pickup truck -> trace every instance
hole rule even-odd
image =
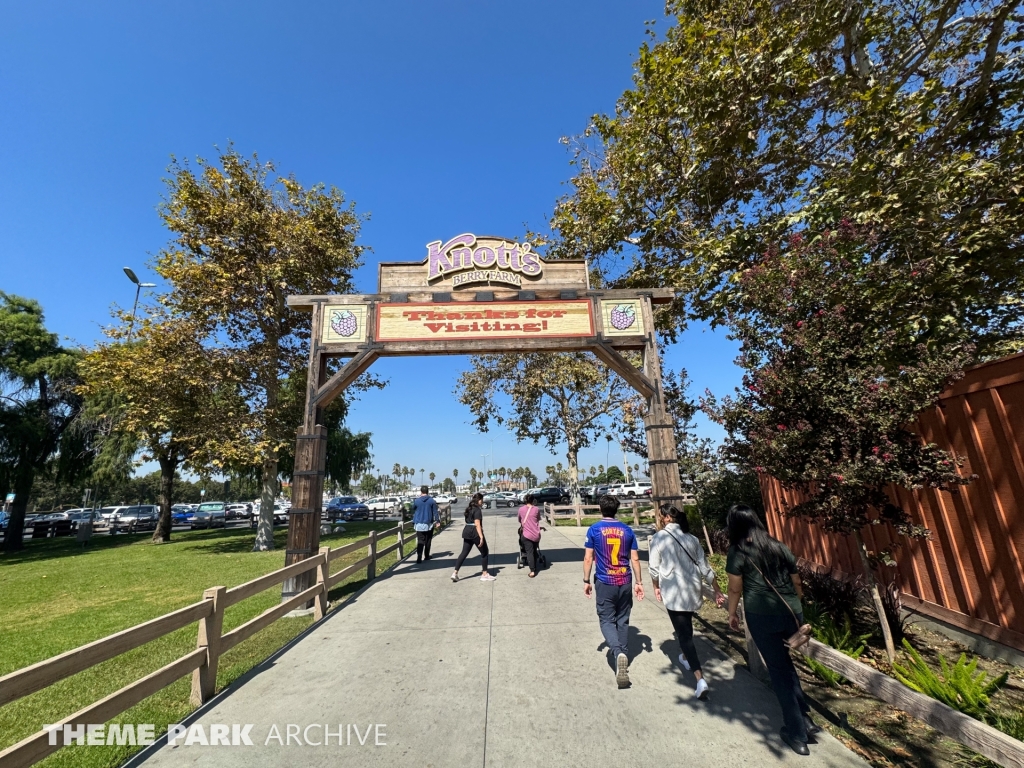
[[[631,498],[641,497],[650,492],[652,484],[646,481],[635,481],[622,484],[615,487],[613,492],[615,496]]]

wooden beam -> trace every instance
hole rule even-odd
[[[657,390],[654,385],[645,375],[614,349],[599,341],[593,348],[594,354],[606,364],[612,370],[619,375],[632,387],[646,399],[652,398]]]
[[[853,684],[881,700],[925,722],[943,734],[1004,766],[1024,766],[1024,744],[982,722],[949,707],[943,703],[908,688],[895,679],[826,645],[812,639],[800,652],[848,678]]]
[[[675,299],[676,288],[586,290],[577,285],[550,285],[540,284],[527,286],[525,283],[522,288],[513,288],[503,289],[497,285],[491,287],[502,300],[515,299],[520,289],[536,291],[538,297],[556,297],[560,290],[577,290],[581,298],[623,299],[648,297],[654,305],[668,303]],[[444,291],[448,289],[429,287],[407,287],[390,289],[388,293],[364,294],[293,295],[286,298],[287,304],[291,309],[298,311],[310,311],[315,304],[334,305],[361,304],[373,302],[388,302],[392,293],[401,293],[428,296],[435,290]],[[471,301],[480,286],[475,286],[461,294],[453,292],[452,301]]]
[[[319,407],[325,407],[342,391],[370,367],[380,354],[380,350],[371,347],[363,349],[344,365],[318,389],[315,400],[315,405]]]

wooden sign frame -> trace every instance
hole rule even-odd
[[[431,286],[415,283],[413,267],[423,269],[424,263],[381,265],[381,283],[393,286],[390,291],[360,295],[294,295],[287,298],[290,309],[312,313],[306,401],[303,423],[298,431],[293,478],[293,505],[290,509],[286,566],[310,557],[318,552],[326,455],[326,430],[322,423],[323,409],[381,357],[526,352],[591,352],[646,399],[648,407],[645,421],[653,503],[681,503],[682,496],[672,418],[665,407],[661,370],[652,307],[673,301],[676,291],[668,288],[632,290],[581,290],[581,274],[586,275],[586,263],[563,264],[557,278],[566,279],[568,287],[544,281],[526,290],[490,289],[458,292],[429,290]],[[504,329],[468,328],[461,332],[448,315],[468,324],[476,319],[495,318],[497,307],[516,320],[540,320],[538,307],[562,305],[588,308],[590,325],[586,333],[579,332],[579,322],[563,335],[530,335],[533,331],[504,335]],[[413,324],[425,319],[433,323],[426,331],[415,329],[416,338],[379,337],[377,323],[385,307],[390,312],[389,323],[400,322],[400,315]],[[312,572],[306,572],[284,583],[285,599],[311,586]],[[620,352],[628,350],[641,352],[642,368],[638,369]],[[328,361],[333,358],[348,358],[336,372],[328,376]],[[393,269],[398,278],[386,278],[386,268]],[[403,291],[393,290],[404,280]]]

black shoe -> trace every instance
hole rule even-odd
[[[821,727],[817,726],[808,714],[804,714],[803,717],[805,724],[805,728],[808,736],[813,736],[821,733]]]
[[[810,753],[807,743],[791,738],[785,728],[780,730],[780,736],[785,743],[795,752],[800,755],[806,756],[810,754]]]

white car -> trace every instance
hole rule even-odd
[[[401,498],[397,496],[377,496],[363,502],[371,512],[386,513],[391,511],[398,507],[401,503]]]
[[[435,501],[439,504],[445,504],[454,503],[458,498],[451,496],[447,494],[442,493],[434,496]]]

